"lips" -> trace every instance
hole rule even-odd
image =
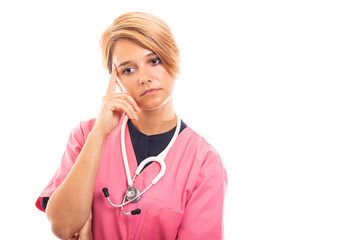
[[[145,91],[140,95],[143,96],[149,96],[155,94],[158,90],[159,92],[160,88],[156,89],[157,88],[153,88],[149,89]]]

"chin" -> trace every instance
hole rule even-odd
[[[169,98],[165,99],[155,99],[148,101],[147,101],[143,103],[138,103],[140,108],[143,110],[148,111],[155,110],[160,108],[167,104],[171,98],[170,96]]]

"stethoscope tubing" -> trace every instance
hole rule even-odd
[[[126,196],[124,196],[123,203],[119,205],[117,205],[111,202],[109,195],[108,197],[106,197],[108,201],[112,206],[120,208],[118,207],[122,207],[130,203],[135,201],[143,195],[146,191],[150,189],[150,187],[154,184],[150,184],[147,188],[138,195],[135,198],[125,202],[124,203]]]
[[[132,214],[136,214],[140,213],[140,209],[138,213],[130,213],[124,212],[123,207],[128,204],[136,201],[146,192],[162,178],[165,173],[166,168],[165,159],[168,152],[174,143],[180,131],[181,124],[181,120],[177,115],[177,124],[174,135],[165,149],[157,156],[152,156],[142,161],[136,170],[133,179],[131,179],[130,171],[126,152],[125,143],[125,130],[127,123],[128,119],[127,115],[125,115],[122,126],[121,133],[121,148],[123,159],[126,176],[127,177],[128,189],[133,186],[133,183],[135,179],[140,173],[148,162],[157,162],[160,166],[160,171],[157,176],[153,179],[148,187],[137,195],[135,198],[125,201],[126,195],[124,196],[122,204],[118,205],[111,202],[109,193],[107,188],[103,188],[104,195],[107,199],[110,204],[115,207],[120,207],[122,212],[127,215]]]

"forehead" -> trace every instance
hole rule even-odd
[[[114,45],[113,52],[113,60],[115,63],[119,63],[121,61],[134,61],[146,57],[150,54],[154,52],[141,46],[133,41],[125,39],[121,39],[117,41],[116,41]]]

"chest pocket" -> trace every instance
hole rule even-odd
[[[157,206],[159,205],[149,204],[146,210],[145,215],[143,219],[142,226],[140,234],[139,239],[144,240],[166,240],[168,239],[175,240],[177,235],[183,215],[180,213],[175,212],[170,209]]]

